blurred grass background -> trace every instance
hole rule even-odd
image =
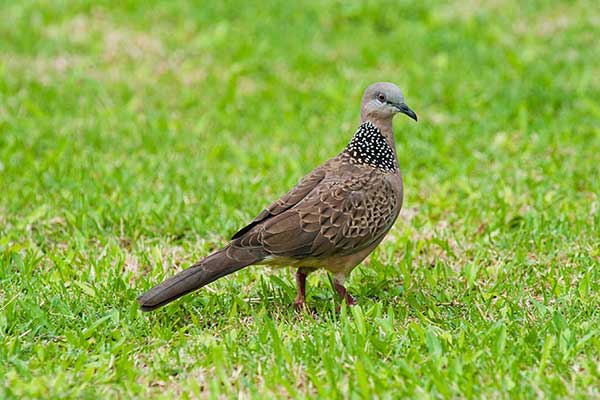
[[[226,2],[154,1],[30,1],[0,2],[0,367],[0,397],[322,397],[326,398],[397,397],[599,397],[600,184],[600,11],[593,1],[386,1]],[[141,291],[211,251],[316,165],[341,151],[357,127],[360,96],[367,84],[383,80],[397,83],[420,119],[418,124],[400,116],[395,121],[397,147],[405,181],[405,205],[398,223],[365,267],[357,268],[349,282],[361,305],[336,315],[332,291],[324,273],[310,277],[308,302],[319,316],[298,316],[289,308],[295,293],[291,272],[249,268],[150,316],[138,313],[134,300]]]

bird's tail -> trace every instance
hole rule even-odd
[[[228,245],[228,246],[208,256],[201,261],[167,279],[138,297],[138,301],[142,311],[151,311],[160,307],[186,294],[196,290],[218,279],[259,261],[264,257],[249,249]]]

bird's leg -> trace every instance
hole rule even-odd
[[[302,309],[305,303],[305,298],[306,280],[308,273],[304,270],[302,268],[298,268],[296,274],[297,292],[297,296],[294,304],[294,308],[298,310]]]
[[[334,286],[337,292],[342,298],[350,306],[356,304],[356,302],[352,296],[351,296],[343,285],[337,278],[334,278]]]

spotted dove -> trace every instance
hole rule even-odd
[[[369,86],[364,93],[361,107],[360,126],[347,146],[340,154],[313,170],[286,194],[266,208],[250,223],[235,234],[226,246],[146,292],[137,299],[143,311],[153,310],[229,274],[251,265],[293,266],[297,268],[296,277],[298,291],[295,306],[302,307],[305,300],[305,283],[307,275],[316,269],[324,268],[333,274],[335,290],[351,306],[355,301],[342,285],[350,272],[375,249],[393,225],[400,211],[403,197],[403,186],[395,148],[392,120],[395,114],[403,113],[417,121],[417,116],[405,103],[401,90],[394,84],[381,82]]]

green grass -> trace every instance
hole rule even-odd
[[[460,2],[268,2],[258,7],[245,0],[214,5],[177,1],[23,1],[0,3],[0,398],[210,397],[429,398],[466,397],[600,397],[600,12],[594,1]],[[337,301],[325,273],[310,276],[308,301],[318,316],[296,315],[290,307],[295,294],[292,271],[250,267],[150,315],[139,312],[134,298],[142,291],[210,252],[315,166],[343,149],[357,126],[360,95],[369,83],[380,80],[397,82],[420,119],[418,124],[400,115],[395,122],[398,149],[405,182],[405,208],[388,238],[350,278],[349,287],[360,305],[334,312]]]

